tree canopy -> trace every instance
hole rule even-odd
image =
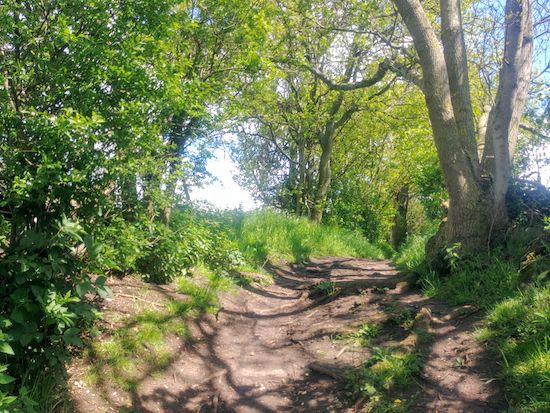
[[[507,208],[510,183],[520,179],[525,185],[541,185],[529,168],[541,168],[549,163],[542,149],[550,137],[550,9],[544,0],[469,1],[365,0],[322,2],[315,0],[167,0],[153,1],[131,0],[2,0],[0,9],[0,267],[0,363],[14,353],[29,367],[62,365],[70,345],[79,344],[77,320],[90,322],[96,316],[86,304],[86,293],[109,294],[102,271],[147,271],[153,281],[166,282],[191,267],[204,254],[214,265],[241,260],[219,223],[198,219],[191,204],[190,192],[213,179],[205,167],[215,148],[226,146],[239,167],[238,181],[263,203],[320,223],[350,227],[372,240],[391,241],[396,248],[427,220],[443,220],[440,230],[427,246],[430,261],[441,261],[450,247],[477,254],[501,243],[513,220]],[[3,374],[0,366],[0,385],[13,371]],[[94,283],[88,274],[100,274]]]

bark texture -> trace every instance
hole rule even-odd
[[[525,103],[532,60],[532,0],[507,0],[506,43],[503,66],[500,75],[500,86],[497,94],[496,105],[489,118],[485,149],[493,148],[494,158],[485,156],[484,160],[493,159],[495,163],[489,168],[490,161],[484,164],[485,170],[493,170],[494,181],[482,176],[479,164],[468,81],[466,52],[460,14],[460,2],[456,0],[441,0],[442,40],[444,51],[440,48],[440,43],[419,0],[393,0],[413,39],[419,57],[424,79],[424,92],[435,141],[449,196],[449,211],[447,219],[438,233],[427,246],[428,260],[439,260],[445,245],[458,243],[471,252],[479,252],[488,246],[496,229],[506,224],[507,219],[504,201],[511,171],[511,163],[516,143],[520,115]]]

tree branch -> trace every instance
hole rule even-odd
[[[550,136],[546,135],[542,133],[530,126],[526,124],[522,123],[520,123],[519,127],[522,129],[532,133],[541,138],[550,140]]]
[[[346,91],[359,89],[369,87],[381,81],[384,77],[388,70],[390,69],[391,63],[389,59],[385,59],[383,62],[379,63],[379,67],[377,72],[370,78],[358,82],[344,83],[336,83],[331,80],[324,74],[317,69],[309,66],[305,65],[305,68],[310,71],[313,75],[323,81],[331,90],[340,91]]]

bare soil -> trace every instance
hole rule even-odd
[[[172,354],[170,365],[162,375],[143,372],[137,392],[123,392],[107,381],[99,388],[85,382],[86,359],[77,360],[71,368],[70,391],[77,411],[81,413],[112,412],[233,412],[242,413],[265,412],[367,412],[369,403],[358,393],[346,388],[345,371],[349,366],[358,366],[369,357],[372,346],[399,346],[412,333],[394,320],[406,308],[413,314],[430,314],[429,321],[435,340],[427,342],[415,342],[412,347],[422,355],[425,366],[413,385],[405,389],[397,389],[389,397],[412,402],[410,413],[462,412],[467,413],[500,413],[508,407],[502,390],[499,385],[497,357],[473,339],[472,334],[483,316],[472,307],[453,308],[421,296],[416,288],[401,283],[395,288],[373,288],[380,285],[396,286],[390,281],[404,279],[387,261],[339,257],[312,258],[309,263],[271,265],[268,269],[275,283],[267,286],[255,283],[246,289],[238,287],[236,293],[219,294],[221,306],[217,315],[205,314],[187,320],[191,336],[186,340],[174,336],[166,343]],[[121,315],[133,313],[138,307],[157,306],[169,297],[184,300],[185,296],[174,293],[174,286],[149,286],[144,297],[143,283],[131,278],[110,278],[109,283],[116,296],[98,304],[105,314],[105,324],[110,325]],[[368,320],[385,325],[380,334],[366,347],[354,347],[350,342],[334,339],[337,335],[352,331],[354,327]],[[333,281],[338,288],[334,294],[326,295],[311,286],[325,281]]]

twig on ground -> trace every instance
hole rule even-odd
[[[346,346],[341,349],[335,357],[335,359],[338,359],[348,348],[347,344]]]
[[[116,294],[115,293],[115,297],[119,296],[123,297],[130,298],[137,300],[153,305],[161,307],[165,307],[165,305],[163,304],[154,302],[147,300],[131,295],[120,293]]]

